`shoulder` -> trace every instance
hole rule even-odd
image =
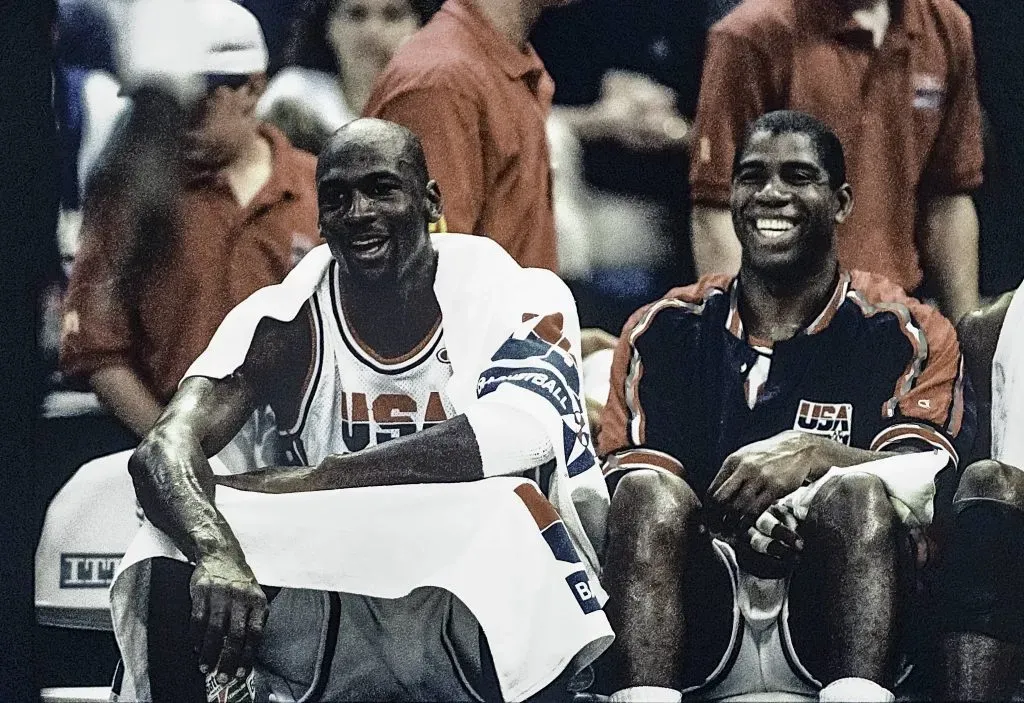
[[[410,39],[397,51],[380,77],[374,90],[374,95],[392,99],[404,93],[428,89],[454,91],[463,94],[472,93],[477,86],[476,76],[480,69],[481,62],[479,53],[472,51],[470,44],[458,33],[462,29],[446,17],[439,15]]]
[[[518,299],[550,297],[573,300],[568,288],[557,275],[545,269],[521,267],[507,251],[489,237],[454,233],[439,233],[431,235],[433,244],[438,253],[438,284],[444,292],[450,289],[459,297],[471,296],[510,296]]]
[[[708,309],[708,304],[721,295],[723,301],[728,301],[728,292],[734,277],[726,274],[711,274],[701,277],[696,283],[686,286],[673,288],[661,298],[640,308],[631,315],[624,326],[622,336],[634,343],[642,335],[649,333],[652,329],[678,333],[684,326],[691,328],[703,318]]]
[[[970,31],[971,23],[968,13],[954,0],[907,0],[907,2],[914,2],[924,11],[944,27],[960,31]]]
[[[722,19],[713,25],[709,33],[709,46],[714,42],[741,42],[767,50],[773,50],[778,48],[772,45],[780,41],[791,41],[795,34],[799,25],[794,0],[745,0]]]
[[[860,271],[852,271],[850,289],[847,298],[855,303],[860,313],[865,319],[878,321],[879,326],[895,325],[903,335],[909,338],[915,345],[924,339],[928,347],[933,350],[941,346],[958,346],[956,334],[952,324],[937,309],[910,296],[899,286],[881,275]]]
[[[501,272],[512,272],[516,270],[522,270],[511,256],[498,244],[488,237],[466,234],[445,232],[432,234],[431,241],[439,256],[439,265],[470,278],[493,276]]]
[[[966,12],[955,0],[905,0],[913,3],[920,17],[921,24],[926,35],[937,36],[948,52],[961,61],[974,60],[974,49],[971,20]]]

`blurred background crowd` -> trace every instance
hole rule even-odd
[[[49,497],[84,460],[128,447],[151,425],[180,377],[229,308],[257,287],[278,281],[317,239],[315,196],[310,190],[313,158],[333,130],[362,114],[390,114],[386,105],[374,105],[374,87],[394,56],[441,8],[442,0],[243,0],[265,40],[265,54],[254,58],[257,70],[210,64],[197,68],[181,41],[215,33],[227,42],[251,39],[253,29],[212,0],[59,0],[54,27],[54,104],[59,152],[59,217],[53,234],[62,264],[46,288],[38,328],[47,381],[44,421],[37,447],[40,492]],[[553,81],[553,106],[543,116],[557,248],[554,266],[577,296],[582,324],[616,334],[636,307],[704,273],[735,265],[720,216],[727,199],[714,169],[721,148],[717,130],[739,129],[760,110],[796,107],[857,119],[876,85],[887,85],[906,45],[930,30],[909,21],[913,2],[812,1],[851,16],[830,29],[855,56],[834,61],[812,53],[798,62],[792,38],[757,14],[781,5],[804,6],[812,0],[505,0],[533,19],[529,40]],[[883,241],[861,253],[914,292],[933,298],[954,318],[982,299],[1016,287],[1024,276],[1019,191],[1024,163],[1024,7],[1004,0],[957,0],[974,30],[963,33],[956,8],[926,22],[951,49],[940,60],[961,83],[952,86],[914,72],[914,114],[873,113],[880,122],[862,122],[852,157],[855,193],[864,193],[863,210],[880,209],[902,244]],[[895,130],[917,144],[906,153],[881,133],[896,121]],[[50,685],[82,683],[80,673],[43,672]],[[780,80],[792,98],[801,86],[816,85],[798,105],[782,104]],[[455,110],[448,95],[434,95],[438,120]],[[201,116],[180,97],[188,93],[200,96]],[[97,657],[110,656],[110,641],[97,639]],[[831,15],[795,13],[798,23]],[[877,172],[883,184],[857,188]],[[934,233],[947,230],[956,235],[954,245]],[[796,64],[792,76],[772,65]],[[451,217],[450,231],[470,229]],[[977,236],[977,268],[969,243]]]

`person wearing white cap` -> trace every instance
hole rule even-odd
[[[318,242],[313,157],[293,148],[279,132],[257,120],[254,108],[266,84],[267,49],[257,20],[240,5],[229,0],[139,0],[128,13],[128,29],[118,50],[121,91],[130,102],[86,187],[81,245],[72,274],[62,328],[61,359],[64,372],[85,377],[107,407],[140,437],[153,425],[187,367],[203,350],[226,313],[256,289],[281,281],[302,254]]]

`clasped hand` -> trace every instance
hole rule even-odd
[[[751,443],[728,456],[708,489],[705,500],[708,527],[712,532],[745,539],[755,551],[779,559],[788,559],[803,549],[803,542],[797,532],[797,520],[791,513],[775,503],[801,486],[806,480],[818,478],[828,467],[828,439],[795,430],[788,430],[761,441]]]

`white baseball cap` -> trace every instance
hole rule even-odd
[[[118,71],[124,93],[130,93],[145,83],[159,82],[174,87],[183,98],[199,94],[204,90],[206,74],[243,75],[265,72],[268,62],[268,51],[258,20],[246,9],[233,0],[135,0],[128,12],[126,28],[121,40],[118,53]]]

